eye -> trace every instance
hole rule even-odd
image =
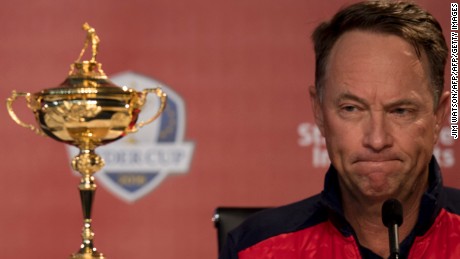
[[[353,112],[358,111],[358,108],[356,106],[352,105],[345,105],[340,108],[340,109],[345,112]]]
[[[339,116],[344,119],[356,119],[360,117],[362,113],[363,109],[361,106],[354,104],[342,104],[344,105],[340,105],[338,111]]]
[[[394,109],[390,112],[396,115],[400,115],[400,116],[409,114],[411,111],[410,109],[402,107],[398,107]]]

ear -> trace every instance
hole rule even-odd
[[[436,143],[439,136],[440,130],[441,130],[443,125],[446,121],[447,120],[450,109],[449,103],[450,97],[450,92],[448,91],[444,91],[441,95],[437,106],[435,110],[435,137]]]
[[[320,131],[322,136],[324,137],[324,118],[321,106],[320,98],[319,93],[318,94],[315,86],[310,86],[309,89],[310,96],[310,100],[315,121]]]

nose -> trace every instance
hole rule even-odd
[[[384,112],[377,112],[375,113],[371,113],[368,120],[364,122],[364,132],[363,145],[368,148],[375,152],[378,152],[390,147],[393,145],[393,138],[391,132],[390,124],[386,121]]]

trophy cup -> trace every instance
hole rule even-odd
[[[94,233],[91,226],[92,222],[91,213],[96,187],[93,175],[104,166],[104,160],[94,151],[98,147],[119,139],[130,133],[134,133],[143,126],[152,122],[159,117],[165,108],[167,96],[160,88],[144,89],[141,93],[127,87],[118,87],[109,80],[96,60],[100,40],[94,29],[86,23],[82,26],[87,34],[86,40],[78,58],[72,65],[68,76],[63,83],[56,87],[43,90],[37,93],[18,92],[13,91],[11,97],[7,99],[7,109],[12,119],[19,125],[29,129],[40,135],[47,136],[78,148],[80,153],[72,159],[71,167],[81,174],[79,189],[83,213],[84,223],[82,234],[82,243],[80,249],[69,257],[77,259],[105,259],[106,257],[95,248],[93,242]],[[13,104],[18,97],[24,98],[29,109],[34,113],[37,126],[23,122],[16,114],[13,109]],[[145,121],[137,122],[140,113],[149,93],[156,95],[160,102],[158,109],[151,118]],[[92,55],[90,60],[81,61],[86,48],[91,45]]]

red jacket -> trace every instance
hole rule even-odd
[[[332,166],[326,176],[324,191],[320,194],[305,200],[289,205],[264,211],[251,218],[229,234],[226,247],[221,254],[220,259],[252,259],[263,258],[272,259],[338,258],[381,258],[368,249],[359,245],[356,241],[354,231],[343,216],[340,203],[337,174]],[[418,221],[410,235],[400,244],[401,254],[400,258],[460,258],[460,191],[450,188],[443,187],[439,168],[434,158],[430,164],[430,187],[422,198]]]

